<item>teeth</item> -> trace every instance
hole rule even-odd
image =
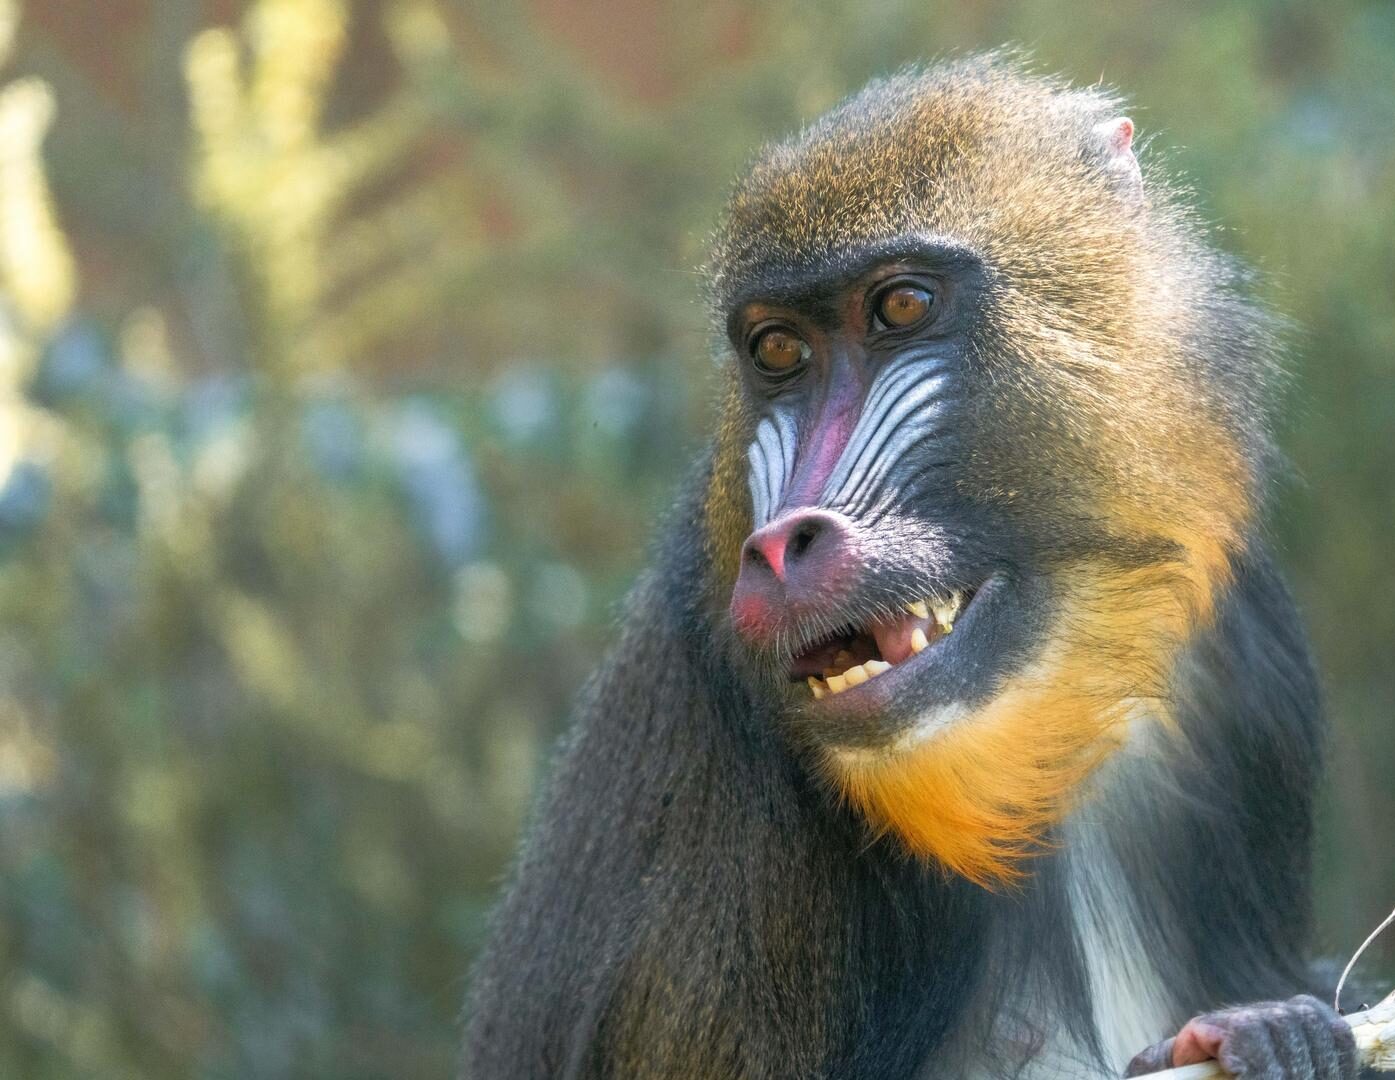
[[[893,665],[887,662],[873,659],[867,661],[863,664],[850,667],[841,674],[829,675],[825,683],[812,676],[808,677],[808,684],[816,700],[820,699],[827,693],[837,694],[866,682],[872,678],[891,669]]]
[[[921,600],[905,604],[903,609],[915,617],[925,619],[933,618],[941,632],[948,633],[952,630],[953,624],[962,605],[962,594],[954,593],[945,601]]]
[[[815,701],[829,694],[838,694],[859,685],[891,669],[893,665],[887,661],[870,659],[861,664],[853,664],[854,657],[847,649],[840,649],[833,659],[833,666],[823,669],[824,680],[809,675],[807,681]],[[924,599],[904,604],[904,610],[917,619],[933,619],[940,635],[952,632],[954,622],[963,606],[963,595],[956,592],[943,601]],[[931,644],[924,628],[917,626],[912,631],[910,641],[912,653],[919,654]]]
[[[954,593],[947,602],[933,604],[933,613],[936,623],[942,632],[947,634],[952,631],[954,621],[962,605],[962,596],[958,593]]]

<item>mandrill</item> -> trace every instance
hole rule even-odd
[[[627,601],[618,644],[586,688],[496,919],[466,1007],[466,1079],[763,1080],[1124,1076],[1212,1058],[1246,1078],[1354,1078],[1354,1041],[1335,1011],[1305,995],[1312,795],[1324,741],[1318,689],[1297,614],[1265,543],[1262,513],[1277,460],[1266,417],[1279,349],[1274,320],[1246,294],[1246,273],[1212,248],[1178,190],[1139,165],[1118,99],[1027,72],[1013,59],[991,54],[878,80],[790,140],[765,149],[735,186],[708,265],[710,309],[724,386],[716,436],[657,539],[652,564]]]

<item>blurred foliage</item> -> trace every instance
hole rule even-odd
[[[1134,119],[1194,181],[1224,243],[1266,270],[1275,300],[1300,326],[1295,417],[1285,438],[1301,477],[1282,497],[1279,536],[1318,645],[1338,726],[1321,856],[1323,946],[1346,951],[1395,899],[1391,544],[1395,521],[1395,7],[1381,3],[914,3],[538,0],[512,6],[467,0],[0,0],[0,776],[0,1076],[56,1077],[437,1077],[450,1074],[464,977],[545,751],[610,633],[611,615],[672,484],[695,454],[709,411],[711,367],[696,268],[728,179],[760,141],[791,129],[873,75],[919,57],[1016,41],[1076,80],[1118,82],[1140,103]]]

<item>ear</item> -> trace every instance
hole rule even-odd
[[[1134,125],[1131,119],[1125,116],[1119,116],[1097,123],[1093,129],[1093,143],[1101,165],[1123,195],[1131,202],[1141,203],[1143,193],[1140,167],[1132,149]]]

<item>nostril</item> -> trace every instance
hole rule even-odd
[[[801,606],[815,607],[855,584],[863,563],[851,520],[833,511],[800,509],[789,512],[751,533],[741,548],[738,574],[733,586],[732,613],[739,622],[750,624],[771,616],[770,611],[788,612]]]
[[[820,524],[816,521],[811,520],[800,524],[791,536],[788,546],[790,558],[798,558],[804,555],[812,545],[822,530]]]

